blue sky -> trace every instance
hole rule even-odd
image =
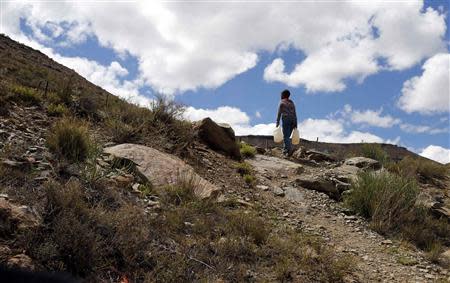
[[[145,105],[149,102],[155,93],[162,93],[189,106],[185,118],[195,120],[210,116],[217,121],[230,123],[238,134],[270,134],[273,130],[280,90],[290,89],[297,109],[301,135],[305,138],[334,142],[356,142],[367,141],[395,143],[441,162],[450,162],[449,117],[449,1],[373,2],[347,2],[247,3],[203,3],[189,2],[171,3],[140,1],[125,3],[93,3],[81,2],[38,3],[25,1],[18,3],[1,3],[1,32],[42,51],[56,60],[74,69],[91,81],[128,100]]]

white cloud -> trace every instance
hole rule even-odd
[[[353,131],[349,133],[346,131],[342,122],[336,120],[324,119],[312,119],[310,118],[303,121],[299,124],[300,136],[303,138],[310,140],[316,140],[318,137],[320,142],[347,143],[374,142],[380,143],[384,141],[382,138],[367,132]]]
[[[215,109],[197,109],[193,107],[187,107],[184,114],[184,118],[191,121],[196,121],[201,120],[207,117],[209,117],[213,120],[218,123],[227,123],[231,125],[247,125],[250,121],[249,116],[244,112],[237,108],[228,106],[222,106]]]
[[[400,129],[406,132],[411,133],[422,133],[435,134],[448,133],[450,129],[446,128],[433,128],[429,126],[423,125],[415,125],[404,123],[400,125]]]
[[[380,127],[385,128],[389,128],[400,123],[400,119],[391,117],[390,115],[380,116],[383,111],[382,108],[376,111],[374,110],[370,110],[360,111],[356,110],[351,113],[351,122],[358,124],[364,124],[372,126]]]
[[[423,71],[422,76],[416,76],[408,80],[403,84],[402,93],[398,103],[401,109],[409,113],[416,112],[427,114],[446,112],[450,112],[450,54],[439,53],[435,55],[426,61],[422,67]]]
[[[450,149],[439,146],[434,145],[430,145],[421,151],[420,155],[422,156],[436,161],[445,164],[450,162]]]
[[[306,57],[290,74],[285,73],[281,59],[276,60],[266,68],[265,78],[270,81],[280,81],[290,85],[304,85],[309,92],[320,91],[342,91],[346,86],[346,78],[362,82],[366,76],[379,72],[383,68],[401,70],[409,67],[445,48],[445,15],[429,8],[424,11],[422,1],[400,2],[373,1],[369,2],[336,2],[266,3],[241,2],[194,3],[151,1],[122,2],[94,3],[70,1],[3,2],[3,32],[16,39],[20,33],[20,19],[24,18],[37,39],[48,42],[56,36],[63,37],[68,45],[83,42],[88,36],[95,35],[102,45],[113,49],[119,54],[130,54],[138,59],[141,81],[157,90],[171,93],[202,88],[214,88],[255,66],[260,52],[271,52],[288,47],[302,51]],[[63,34],[53,24],[66,25]],[[43,29],[50,29],[50,23],[54,32],[45,35]],[[378,59],[385,59],[387,66],[380,66]]]
[[[262,116],[260,112],[261,111],[256,111],[255,114],[256,119],[257,118],[261,118]]]
[[[385,142],[382,138],[367,132],[353,131],[347,132],[342,122],[330,119],[306,119],[299,124],[300,137],[309,140],[314,140],[318,137],[321,142],[349,143],[370,142]],[[188,107],[184,116],[187,120],[196,121],[208,117],[219,123],[227,123],[231,125],[237,135],[272,135],[276,123],[251,125],[249,116],[239,108],[224,106],[214,109],[197,109],[193,107]],[[397,140],[387,142],[397,143]]]

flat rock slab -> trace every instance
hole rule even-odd
[[[251,164],[255,169],[257,171],[262,174],[266,172],[288,175],[286,174],[297,174],[299,167],[303,167],[298,164],[288,160],[270,156],[261,155],[257,155],[252,159],[246,161]]]
[[[218,187],[203,178],[196,173],[192,167],[177,157],[146,146],[134,144],[122,144],[110,147],[104,149],[104,152],[109,154],[117,158],[129,160],[136,164],[136,169],[151,182],[152,185],[157,186],[173,185],[177,183],[180,178],[193,178],[194,183],[196,184],[195,191],[196,195],[201,198],[205,198],[217,196],[220,191]]]

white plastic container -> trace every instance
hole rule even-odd
[[[298,145],[300,141],[300,139],[299,132],[297,128],[295,128],[292,132],[291,136],[292,144],[294,145]]]
[[[283,140],[283,136],[282,131],[280,126],[278,126],[273,132],[274,142],[277,143],[281,143]]]

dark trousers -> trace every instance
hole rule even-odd
[[[291,141],[290,137],[292,132],[294,128],[294,121],[291,119],[282,119],[282,127],[284,143],[283,153],[285,154],[289,154],[290,153],[292,148]]]

